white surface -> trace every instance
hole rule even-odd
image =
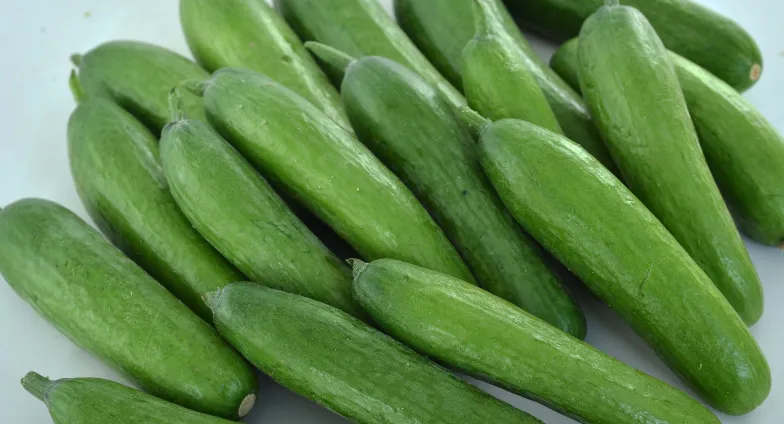
[[[85,51],[104,41],[115,39],[136,39],[160,44],[184,54],[189,54],[179,28],[176,0],[4,0],[0,21],[0,39],[4,40],[3,65],[0,69],[0,129],[4,131],[0,145],[0,206],[24,197],[41,197],[54,200],[87,217],[74,190],[67,163],[65,130],[67,119],[74,105],[67,87],[70,53]],[[51,422],[43,405],[23,390],[17,381],[28,371],[33,370],[53,378],[94,376],[128,382],[122,377],[76,347],[38,316],[5,283],[0,285],[0,423],[38,424]],[[747,95],[780,130],[784,130],[784,11],[779,0],[701,0],[706,4],[739,21],[754,35],[763,50],[765,61],[764,77]],[[724,423],[781,423],[784,409],[784,338],[780,326],[784,319],[784,252],[747,242],[766,289],[766,313],[752,331],[770,361],[774,383],[770,397],[759,409],[744,417],[721,417]],[[588,317],[588,342],[628,364],[679,387],[684,387],[641,340],[607,308],[582,292],[579,298]],[[344,423],[343,419],[261,377],[260,401],[246,423]],[[568,423],[572,421],[539,405],[480,382],[481,387],[550,423]],[[537,43],[537,50],[547,56],[553,51],[549,46]]]

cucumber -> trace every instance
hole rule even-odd
[[[759,347],[740,318],[707,276],[666,229],[622,183],[579,146],[560,136],[522,121],[504,120],[490,125],[483,130],[480,143],[480,160],[490,180],[516,220],[631,326],[677,374],[715,408],[730,414],[741,414],[751,411],[767,397],[771,384],[770,369]]]
[[[584,338],[586,330],[584,317],[579,307],[566,293],[559,280],[543,263],[541,247],[522,231],[497,197],[482,171],[477,158],[475,142],[463,129],[437,91],[414,72],[386,58],[366,57],[349,64],[341,88],[341,94],[350,119],[360,139],[409,187],[431,213],[471,268],[483,288],[515,304],[557,327],[577,337]],[[337,69],[346,63],[341,56],[328,56],[327,49],[314,48],[314,52],[325,62],[334,64]]]
[[[588,344],[567,335],[511,304],[450,276],[398,261],[382,259],[369,264],[354,262],[354,293],[360,302],[387,333],[435,360],[534,400],[584,423],[719,423],[718,419],[706,408],[686,394],[603,353]]]
[[[579,62],[578,39],[574,38],[561,45],[554,53],[550,60],[550,67],[566,82],[577,92],[581,92],[579,76]]]
[[[670,51],[670,58],[673,63],[704,153],[712,174],[724,196],[742,231],[756,241],[769,245],[781,245],[784,241],[784,190],[780,183],[784,178],[784,139],[771,123],[751,104],[730,86],[697,65]],[[553,57],[552,67],[568,81],[579,83],[577,57],[578,51],[577,40],[572,40],[560,47]]]
[[[760,78],[763,64],[760,49],[750,34],[735,22],[691,0],[620,0],[621,4],[636,8],[645,15],[665,45],[671,50],[691,60],[725,81],[736,89],[742,91],[750,87]],[[508,6],[515,16],[521,20],[524,28],[534,30],[556,41],[562,41],[578,35],[584,22],[604,4],[604,0],[505,0]]]
[[[484,424],[489,423],[540,423],[537,419],[494,398],[454,376],[395,340],[339,310],[303,297],[247,283],[234,283],[208,296],[218,331],[250,361],[280,384],[357,423],[366,424],[394,423],[399,424],[440,423]]]
[[[72,60],[78,69],[78,79],[86,95],[91,97],[98,96],[110,98],[132,114],[150,128],[157,135],[169,120],[168,103],[168,93],[183,80],[209,78],[209,73],[187,58],[161,47],[145,43],[132,41],[111,41],[97,47],[85,54],[72,56]],[[183,107],[187,111],[187,115],[196,119],[205,119],[203,107],[198,98],[188,94],[183,100]]]
[[[475,4],[474,19],[476,30],[475,36],[466,46],[463,52],[463,87],[469,106],[485,117],[493,121],[510,118],[525,120],[555,132],[563,132],[542,90],[533,74],[521,56],[518,48],[512,43],[501,21],[494,18],[494,0],[476,0]]]
[[[27,391],[45,403],[55,424],[89,424],[102,423],[125,424],[231,424],[231,421],[195,412],[123,385],[111,381],[94,378],[75,378],[52,381],[31,371],[22,380],[22,384]]]
[[[351,134],[347,132],[300,96],[265,76],[246,70],[229,68],[217,72],[201,87],[208,116],[214,127],[266,177],[331,227],[364,257],[370,260],[387,257],[404,260],[470,280],[474,279],[455,249],[425,209],[399,179]]]
[[[756,323],[763,311],[763,292],[760,280],[711,174],[701,150],[678,79],[666,50],[645,17],[637,10],[624,6],[609,6],[602,8],[584,24],[579,41],[579,72],[583,94],[619,168],[627,186],[658,218],[708,275],[747,324]]]
[[[207,70],[212,71],[227,67],[242,67],[262,73],[304,97],[345,128],[351,131],[337,92],[304,48],[297,36],[279,15],[265,1],[257,0],[179,0],[180,20],[187,42],[197,61]]]
[[[75,343],[136,382],[141,388],[153,395],[198,411],[227,418],[237,418],[247,414],[255,402],[256,376],[246,362],[224,342],[212,328],[72,212],[50,201],[26,198],[9,205],[0,212],[0,272],[12,288],[39,313]]]
[[[366,316],[351,297],[351,271],[322,244],[294,214],[276,193],[245,159],[204,122],[191,120],[176,120],[165,127],[161,141],[161,160],[175,200],[194,227],[216,248],[254,282],[312,298],[332,305],[360,317]]]

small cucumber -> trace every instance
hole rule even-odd
[[[365,424],[397,423],[402,424],[438,423],[443,424],[461,423],[465,424],[540,423],[537,419],[494,398],[454,376],[395,340],[337,309],[306,298],[247,283],[233,283],[209,297],[218,331],[252,363],[279,383],[356,423]]]
[[[585,98],[628,187],[650,209],[709,276],[747,324],[754,324],[762,315],[764,303],[762,285],[728,210],[714,181],[702,152],[677,76],[667,52],[655,31],[640,12],[628,6],[605,6],[585,22],[579,40],[580,81]]]
[[[534,400],[584,423],[626,423],[719,424],[719,420],[706,408],[686,394],[656,379],[636,370],[584,343],[560,332],[544,322],[500,299],[450,276],[398,261],[382,259],[369,264],[354,262],[354,292],[356,297],[386,332],[426,355],[450,366]]]
[[[145,43],[132,41],[113,41],[101,45],[83,55],[73,55],[72,60],[78,69],[78,79],[87,96],[101,96],[110,98],[132,114],[150,128],[154,133],[158,134],[169,120],[168,103],[168,93],[183,80],[208,78],[209,74],[195,63],[180,55],[161,47]],[[182,100],[188,116],[198,119],[204,119],[203,106],[197,97],[190,95]]]
[[[622,183],[581,148],[567,139],[522,121],[504,120],[487,126],[483,131],[480,142],[480,158],[484,169],[508,208],[517,221],[626,321],[680,377],[717,409],[732,414],[745,414],[761,404],[771,389],[771,374],[766,359],[746,326],[708,277],[664,227]]]
[[[227,67],[242,67],[264,74],[301,95],[350,131],[349,125],[337,92],[305,49],[297,36],[279,15],[263,0],[180,0],[180,20],[187,42],[197,61],[207,70],[212,71]]]
[[[425,209],[403,183],[354,137],[305,100],[287,88],[264,76],[248,70],[229,68],[217,72],[201,87],[208,116],[215,128],[251,162],[259,172],[330,226],[365,258],[396,258],[444,272],[471,281],[473,277],[455,249]]]
[[[78,345],[135,381],[142,388],[153,395],[198,411],[227,418],[237,418],[247,414],[255,402],[256,376],[246,362],[224,342],[212,328],[72,212],[50,201],[26,198],[9,205],[0,212],[0,271],[10,286],[40,314]]]
[[[233,424],[231,421],[195,412],[123,385],[111,381],[94,378],[75,378],[52,381],[32,372],[23,377],[22,384],[27,391],[45,403],[55,424],[95,424],[99,423],[130,424]]]

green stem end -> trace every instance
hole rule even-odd
[[[21,381],[22,386],[31,394],[43,402],[47,402],[48,393],[55,384],[53,381],[34,372],[29,372]]]
[[[347,54],[332,47],[316,42],[308,41],[304,45],[318,61],[334,85],[339,86],[344,78],[348,68],[356,59]]]

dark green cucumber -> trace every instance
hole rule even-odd
[[[266,177],[331,227],[364,257],[373,259],[389,257],[404,260],[470,280],[472,275],[453,246],[425,209],[403,183],[354,137],[305,100],[287,88],[264,76],[247,70],[229,68],[217,72],[203,86],[204,103],[211,123],[231,143]]]
[[[189,46],[197,61],[210,72],[227,67],[240,67],[254,70],[267,76],[298,93],[350,131],[350,127],[337,92],[305,49],[297,36],[279,15],[264,0],[180,0],[180,20]]]
[[[54,424],[95,424],[99,423],[130,424],[231,424],[231,421],[192,411],[123,385],[107,380],[92,378],[75,378],[52,381],[31,371],[22,380],[22,384],[27,391],[46,404]]]
[[[763,292],[761,283],[722,197],[713,179],[700,147],[677,76],[666,50],[653,29],[641,13],[627,6],[610,6],[602,8],[584,24],[579,41],[579,55],[581,88],[599,128],[628,187],[657,217],[704,270],[747,324],[756,323],[763,311]]]
[[[540,423],[537,419],[498,400],[459,379],[395,340],[337,309],[302,297],[247,283],[233,283],[209,297],[218,331],[252,363],[282,385],[357,423],[364,424],[396,423],[401,424],[439,423],[443,424]]]
[[[183,80],[208,78],[209,74],[195,63],[180,55],[159,46],[133,41],[113,41],[101,45],[83,55],[73,55],[72,60],[78,68],[78,78],[87,96],[102,96],[110,98],[143,122],[157,135],[169,120],[168,93]],[[188,116],[198,119],[204,119],[203,106],[196,96],[187,96],[182,100]]]
[[[484,169],[510,211],[517,221],[626,321],[680,377],[717,409],[732,414],[743,414],[760,405],[770,392],[771,376],[766,359],[744,323],[708,277],[666,229],[624,185],[584,150],[567,139],[522,121],[504,120],[487,126],[483,131],[480,142],[480,158]]]
[[[50,201],[27,198],[13,203],[0,212],[0,271],[10,286],[40,314],[74,342],[136,382],[143,389],[153,395],[198,411],[227,418],[236,418],[246,414],[255,402],[256,376],[247,363],[222,340],[212,328],[72,212]]]
[[[636,8],[645,15],[665,45],[671,50],[693,61],[739,90],[746,90],[760,78],[762,70],[762,55],[754,39],[737,23],[691,0],[620,0],[621,4]],[[578,35],[585,20],[605,4],[605,0],[505,0],[508,6],[515,16],[521,20],[524,28],[534,30],[559,42]]]
[[[386,58],[364,57],[348,66],[341,88],[342,97],[351,122],[359,137],[416,195],[430,212],[472,269],[482,287],[495,294],[516,304],[555,326],[577,337],[585,337],[585,320],[579,307],[566,293],[559,280],[543,263],[541,247],[521,230],[505,208],[482,172],[476,153],[476,142],[464,131],[439,93],[414,72]],[[326,50],[314,49],[324,62],[341,63],[327,56]]]
[[[670,51],[670,58],[673,63],[704,153],[712,174],[735,216],[742,231],[758,242],[775,246],[784,242],[784,187],[781,183],[784,179],[784,138],[759,111],[730,86],[697,65]],[[551,63],[552,67],[568,81],[579,85],[577,40],[571,40],[558,49]]]
[[[352,298],[350,270],[322,244],[294,214],[277,194],[246,160],[204,122],[189,120],[176,120],[165,127],[161,141],[161,160],[175,200],[194,227],[218,250],[254,282],[312,298],[332,305],[360,317],[366,316]]]
[[[450,276],[398,261],[384,259],[367,264],[354,262],[354,292],[356,297],[385,331],[428,357],[529,398],[584,423],[624,423],[719,424],[719,420],[706,408],[686,394],[603,353],[586,343],[563,334],[535,317],[496,297]]]

